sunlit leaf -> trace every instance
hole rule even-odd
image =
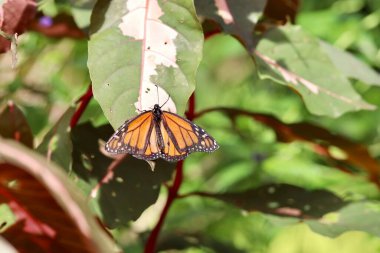
[[[94,96],[98,101],[110,123],[114,128],[118,127],[126,120],[136,115],[136,111],[151,110],[153,105],[157,103],[163,104],[170,97],[163,109],[183,114],[188,100],[195,87],[195,73],[201,58],[203,37],[200,26],[196,17],[192,1],[188,0],[153,1],[121,0],[112,1],[103,0],[97,2],[93,12],[91,26],[92,33],[89,45],[89,55],[88,66],[93,84]],[[158,85],[158,94],[155,85]]]
[[[0,144],[0,202],[8,204],[16,217],[16,223],[6,229],[2,234],[12,245],[22,252],[115,252],[115,246],[109,237],[97,223],[78,190],[62,171],[54,165],[48,163],[40,156],[14,142],[1,139]]]
[[[357,231],[363,231],[380,237],[380,221],[379,217],[380,213],[380,202],[368,202],[363,202],[353,203],[342,209],[339,212],[335,213],[328,214],[319,221],[307,221],[312,230],[321,234],[332,237],[336,237],[340,235],[345,232],[354,230]]]
[[[306,33],[299,26],[283,26],[285,27],[275,28],[268,31],[260,41],[257,47],[255,58],[258,66],[259,73],[262,78],[269,78],[281,84],[290,86],[298,92],[302,97],[309,111],[317,115],[324,115],[337,117],[348,111],[367,110],[375,109],[375,106],[366,103],[352,87],[349,81],[346,77],[334,64],[329,57],[321,47],[318,39]]]
[[[92,10],[96,2],[97,1],[91,0],[85,0],[81,1],[75,0],[69,0],[71,7],[73,17],[79,27],[82,28],[88,27],[90,24],[90,19]]]

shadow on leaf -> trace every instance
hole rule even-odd
[[[105,224],[110,228],[114,228],[119,226],[128,224],[129,221],[137,219],[145,209],[156,202],[160,189],[162,183],[170,180],[175,164],[166,162],[162,160],[157,160],[154,172],[146,161],[137,159],[129,155],[114,167],[110,171],[110,167],[114,160],[104,155],[101,151],[103,145],[102,143],[112,135],[113,131],[111,126],[107,125],[95,128],[89,123],[85,123],[74,128],[72,132],[73,148],[73,172],[81,179],[85,181],[89,184],[94,181],[97,182],[103,182],[100,187],[100,192],[98,201]]]
[[[241,192],[216,194],[208,193],[194,193],[197,195],[215,198],[232,204],[247,211],[259,211],[280,216],[295,217],[299,218],[316,219],[320,218],[325,214],[339,209],[346,205],[347,203],[331,192],[324,190],[315,190],[311,191],[300,187],[287,184],[268,184],[256,188]]]

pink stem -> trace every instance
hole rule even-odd
[[[70,127],[73,128],[76,126],[80,118],[84,112],[90,101],[93,96],[92,87],[92,85],[90,84],[86,92],[81,97],[78,102],[80,103],[79,107],[78,108],[72,117],[70,123]]]

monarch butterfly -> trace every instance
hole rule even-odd
[[[156,103],[151,111],[145,111],[133,118],[125,122],[111,137],[108,141],[105,146],[106,151],[113,153],[128,153],[139,159],[151,160],[162,158],[170,162],[182,160],[187,157],[190,153],[198,151],[201,152],[212,152],[219,148],[215,140],[202,129],[190,121],[170,112],[161,110],[161,107]]]

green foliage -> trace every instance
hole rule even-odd
[[[298,2],[290,1],[236,1],[176,0],[138,1],[141,6],[132,0],[110,0],[56,1],[44,0],[39,3],[40,12],[51,17],[35,15],[33,23],[18,39],[16,68],[12,68],[12,55],[8,50],[0,58],[0,234],[19,250],[33,241],[42,252],[50,252],[43,245],[57,246],[60,237],[88,252],[112,252],[118,248],[128,252],[208,252],[378,252],[380,241],[380,163],[379,127],[380,121],[380,62],[379,3],[371,0],[305,1],[299,7]],[[192,119],[218,141],[220,149],[212,153],[193,153],[182,163],[148,162],[123,154],[115,156],[105,152],[104,145],[116,128],[136,114],[138,109],[148,109],[155,103],[162,103],[171,95],[165,110],[176,108],[178,114]],[[35,224],[41,231],[30,231],[26,224]],[[52,237],[47,226],[55,231],[58,236]],[[0,39],[0,49],[9,42]],[[0,11],[17,10],[7,6]],[[10,37],[15,32],[5,31]]]

